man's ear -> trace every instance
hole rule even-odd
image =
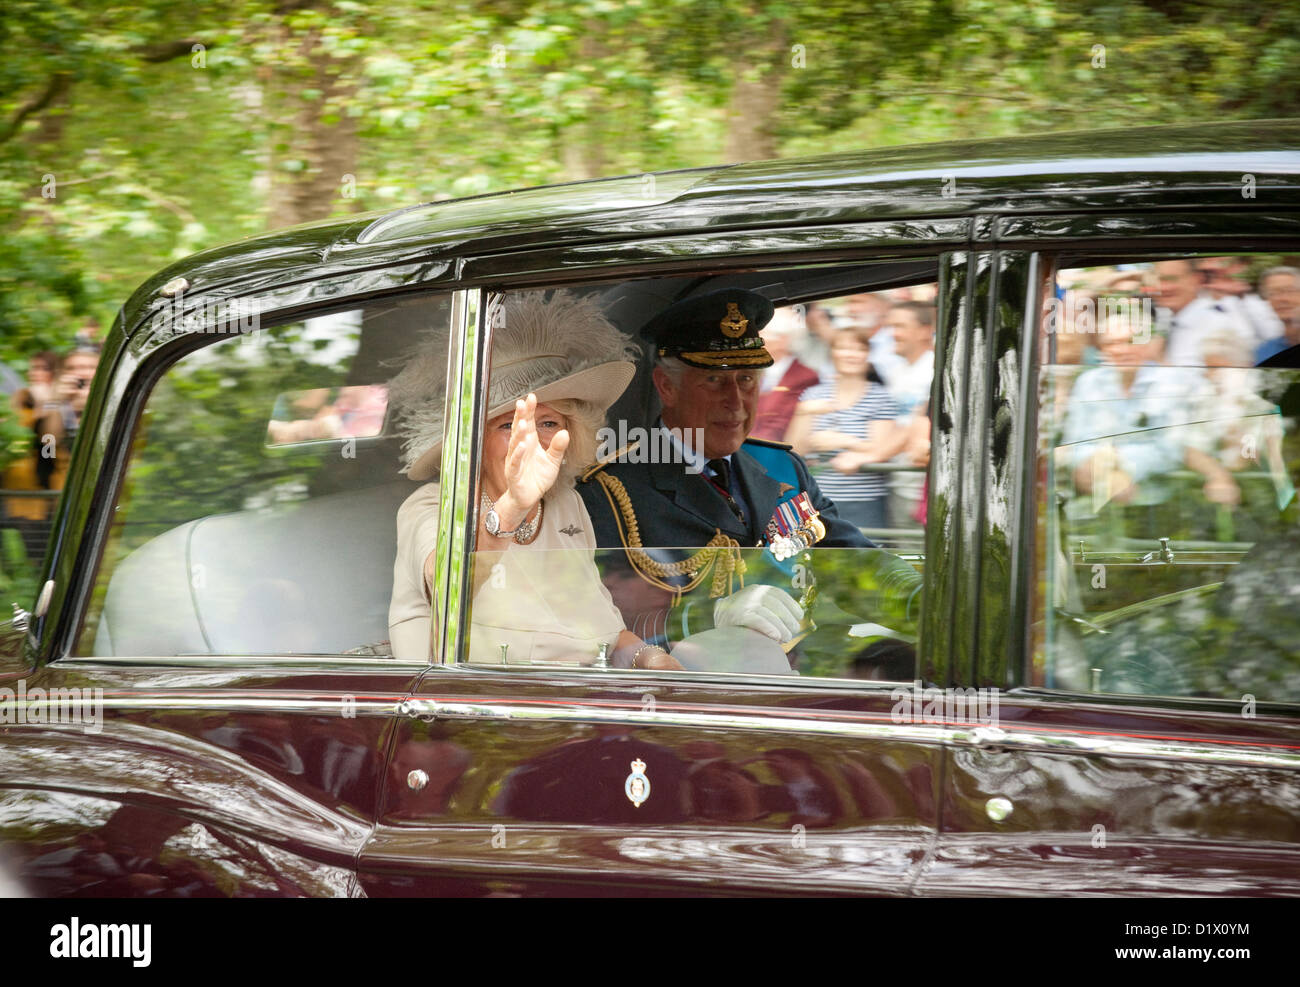
[[[652,380],[657,391],[663,408],[671,408],[675,406],[676,388],[671,376],[661,366],[655,366],[652,373]]]

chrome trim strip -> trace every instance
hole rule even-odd
[[[700,729],[727,729],[766,733],[807,734],[922,743],[961,749],[970,748],[993,753],[1004,750],[1090,756],[1150,758],[1263,767],[1300,769],[1300,751],[1250,750],[1204,742],[1156,741],[1005,730],[972,724],[872,723],[808,719],[789,716],[762,716],[671,711],[577,707],[541,707],[410,698],[398,707],[401,713],[428,721],[440,718],[485,721],[528,721],[618,724],[632,726],[676,726]]]
[[[336,669],[366,668],[371,670],[417,673],[428,665],[424,662],[379,656],[354,656],[323,654],[282,655],[270,654],[240,655],[216,655],[189,654],[172,656],[65,656],[46,666],[52,670],[75,667],[79,669],[103,667],[145,667],[158,670],[173,668],[238,668],[253,674],[263,667],[278,670],[284,668],[304,668],[323,673]]]
[[[441,490],[439,524],[440,536],[436,551],[430,655],[433,665],[455,662],[468,603],[461,588],[466,579],[471,543],[469,532],[477,468],[477,447],[473,444],[474,426],[483,410],[480,383],[486,376],[486,355],[491,341],[482,336],[486,329],[480,290],[457,291],[453,298],[444,421],[444,439],[440,477]],[[446,632],[439,641],[439,629],[446,627]]]
[[[1015,752],[1188,761],[1200,763],[1282,769],[1300,769],[1300,750],[1252,749],[1201,741],[1151,740],[1003,730],[997,727],[968,724],[934,724],[919,722],[883,723],[737,713],[698,713],[638,708],[532,706],[410,698],[402,701],[364,698],[348,701],[346,692],[335,698],[170,695],[168,691],[135,697],[115,695],[86,698],[84,687],[76,700],[60,696],[33,701],[7,700],[6,726],[19,725],[16,715],[19,708],[121,710],[166,710],[277,711],[307,715],[411,717],[430,722],[440,719],[491,722],[605,723],[638,727],[666,726],[765,733],[813,735],[912,743],[983,751],[994,756],[1003,752]],[[63,724],[39,723],[32,726],[58,726]]]
[[[468,633],[471,594],[469,588],[476,540],[482,429],[488,409],[487,390],[493,331],[491,295],[486,289],[467,291],[467,354],[474,372],[462,378],[461,417],[458,449],[460,466],[456,496],[457,510],[454,534],[458,539],[453,547],[459,578],[449,586],[448,614],[454,621],[458,632],[455,637],[448,635],[444,664],[455,664],[463,652]]]
[[[1005,731],[997,728],[977,727],[959,738],[957,746],[973,747],[993,753],[1005,750],[1021,752],[1170,760],[1280,768],[1300,768],[1300,749],[1288,751],[1279,747],[1253,749],[1231,744],[1218,744],[1207,741],[1183,741],[1172,739],[1141,739],[1116,736],[1096,736],[1066,733],[1045,733],[1019,730]]]
[[[110,696],[86,698],[85,694],[94,690],[84,686],[80,690],[81,697],[75,700],[58,697],[35,700],[5,700],[8,716],[3,725],[6,729],[22,725],[43,727],[77,725],[57,722],[29,723],[25,712],[20,723],[17,710],[46,709],[69,711],[90,708],[97,711],[118,710],[199,710],[239,712],[246,711],[281,712],[348,718],[366,716],[394,717],[402,713],[402,703],[392,700],[357,699],[347,703],[343,694],[337,700],[320,698],[306,699],[276,698],[261,699],[243,696],[211,697],[182,696],[174,698],[158,694],[139,697]],[[57,691],[59,687],[51,687],[43,691]]]

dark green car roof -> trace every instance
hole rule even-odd
[[[164,283],[179,276],[187,279],[189,297],[212,291],[224,296],[404,262],[686,234],[843,223],[985,215],[1151,208],[1292,209],[1300,207],[1300,120],[1277,120],[1055,134],[917,145],[612,178],[496,193],[328,220],[252,237],[202,252],[169,267],[141,286],[124,309],[124,325],[130,328]],[[1241,194],[1249,181],[1253,196]]]

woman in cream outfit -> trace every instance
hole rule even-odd
[[[578,474],[595,460],[597,433],[607,410],[632,380],[636,348],[605,319],[595,302],[560,291],[547,301],[541,293],[514,293],[507,298],[493,344],[487,421],[479,481],[480,499],[468,655],[470,662],[575,662],[591,664],[605,645],[611,665],[670,670],[683,667],[662,648],[647,644],[625,629],[623,618],[601,581],[594,559],[596,545],[589,516],[573,485]],[[414,492],[397,512],[398,545],[388,626],[395,658],[428,658],[433,552],[438,532],[439,484],[431,481]],[[436,344],[426,346],[391,384],[392,402],[404,419],[406,473],[416,480],[432,479],[440,465],[444,374]]]

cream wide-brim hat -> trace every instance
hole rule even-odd
[[[514,408],[517,400],[525,398],[529,392],[535,394],[539,405],[554,400],[569,399],[580,400],[595,406],[603,413],[623,394],[635,375],[635,364],[625,361],[614,361],[596,365],[573,373],[525,392],[504,397],[493,394],[489,385],[489,399],[493,402],[486,413],[485,422]],[[439,474],[443,441],[440,437],[431,447],[420,455],[409,467],[407,474],[412,480],[427,481]]]

